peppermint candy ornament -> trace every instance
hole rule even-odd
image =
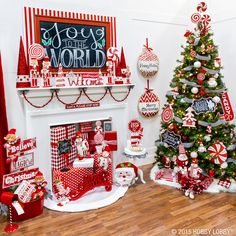
[[[157,56],[153,51],[151,48],[146,48],[146,46],[143,50],[143,53],[139,56],[138,61],[138,65],[137,63],[138,69],[139,71],[142,76],[147,79],[154,78],[152,77],[156,76],[159,70],[159,60]]]
[[[201,19],[202,23],[206,26],[210,24],[211,20],[211,17],[208,15],[204,14]]]
[[[29,57],[32,58],[39,60],[42,60],[40,59],[44,58],[45,54],[45,50],[43,46],[39,44],[35,43],[31,45],[30,46],[28,51],[29,53]]]
[[[171,105],[172,104],[168,104],[163,110],[161,116],[162,122],[169,123],[173,118],[173,109]]]
[[[109,49],[108,47],[107,54],[107,59],[112,61],[115,62],[119,60],[118,49],[115,47],[110,47]]]
[[[190,56],[193,58],[195,58],[197,55],[196,51],[192,50],[191,49]]]
[[[213,144],[208,148],[208,152],[212,158],[212,162],[216,164],[220,164],[220,165],[226,161],[228,156],[228,155],[225,145],[221,142],[217,141],[217,142]]]
[[[153,93],[151,89],[146,89],[146,91],[140,98],[138,104],[138,109],[141,115],[146,118],[150,118],[154,117],[159,113],[159,109],[160,105],[159,99],[157,95]]]
[[[196,24],[201,20],[201,16],[200,13],[194,13],[193,15],[192,13],[191,20],[194,24]]]
[[[206,11],[207,9],[207,4],[204,2],[203,2],[199,3],[199,5],[197,7],[197,11],[201,13]]]

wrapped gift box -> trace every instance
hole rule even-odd
[[[61,169],[65,167],[66,167],[66,159],[61,156],[58,149],[59,147],[59,141],[62,141],[67,140],[73,144],[73,140],[75,137],[76,133],[76,129],[75,125],[71,125],[59,126],[51,128],[51,148],[52,168],[55,169]],[[73,145],[71,145],[70,151],[68,154],[68,163],[71,164],[72,164],[74,160],[77,156],[77,150],[75,146]]]
[[[60,170],[53,170],[53,180],[58,179],[59,179],[62,181],[65,188],[69,187],[71,191],[78,191],[80,185],[83,184],[83,180],[84,176],[86,176],[90,174],[93,174],[93,168],[73,168],[71,165],[69,168],[69,171],[64,172]]]
[[[109,145],[111,151],[117,151],[117,132],[115,131],[108,131],[110,132],[105,132],[104,135],[104,140],[107,145]]]

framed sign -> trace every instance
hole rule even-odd
[[[71,148],[72,144],[71,146],[71,141],[69,138],[68,140],[58,141],[58,153],[59,155],[69,153],[71,152]]]
[[[174,148],[178,148],[179,144],[181,143],[181,139],[180,135],[178,135],[173,132],[171,132],[167,130],[165,130],[165,132],[161,134],[161,138],[162,142],[163,142],[173,147]]]
[[[46,50],[48,55],[51,60],[52,69],[56,72],[60,62],[67,72],[71,70],[82,72],[98,71],[100,69],[105,72],[106,66],[106,52],[109,47],[116,46],[116,21],[115,17],[101,16],[60,11],[25,7],[26,44],[27,48],[33,43],[40,43]]]
[[[12,172],[26,168],[34,165],[34,154],[33,152],[31,153],[27,153],[22,155],[18,157],[17,161],[13,161],[11,164],[11,172]]]

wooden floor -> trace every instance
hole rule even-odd
[[[19,235],[29,236],[34,235],[60,236],[64,235],[93,236],[97,235],[106,236],[120,236],[145,235],[149,236],[156,235],[164,236],[183,235],[236,235],[236,194],[228,194],[224,193],[218,194],[209,194],[205,193],[199,196],[194,201],[184,197],[182,192],[170,187],[155,185],[149,178],[149,173],[151,166],[147,166],[143,168],[147,182],[145,185],[139,184],[130,188],[125,196],[114,204],[104,208],[80,213],[64,213],[56,212],[45,209],[43,215],[28,221],[20,222],[20,230],[11,234],[12,236]],[[6,224],[6,218],[0,217],[0,232],[3,232],[3,228]],[[0,233],[0,235],[7,235],[4,233]]]

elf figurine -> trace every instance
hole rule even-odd
[[[76,138],[74,144],[76,146],[77,150],[77,157],[79,160],[83,160],[83,158],[87,155],[85,154],[89,149],[89,145],[87,140],[82,138],[82,136],[80,132],[76,132]]]
[[[109,146],[105,146],[101,154],[100,153],[99,162],[99,166],[103,168],[103,170],[107,171],[109,164],[111,161],[110,155],[111,157],[110,151],[111,153]]]
[[[19,152],[17,152],[13,154],[10,153],[11,148],[19,146],[21,141],[19,137],[16,134],[16,129],[13,128],[8,131],[8,134],[3,138],[7,141],[4,145],[4,149],[5,147],[7,151],[7,158],[6,163],[9,164],[14,161],[16,161],[18,160]]]
[[[70,201],[70,195],[69,197],[70,189],[69,187],[65,188],[61,180],[59,179],[55,179],[54,182],[54,191],[56,196],[59,201],[58,206],[63,206]]]
[[[35,192],[33,192],[32,197],[32,199],[37,199],[42,197],[46,191],[45,186],[47,185],[47,181],[45,179],[43,175],[40,171],[38,171],[35,177],[35,179],[33,183],[31,183],[35,185]]]

